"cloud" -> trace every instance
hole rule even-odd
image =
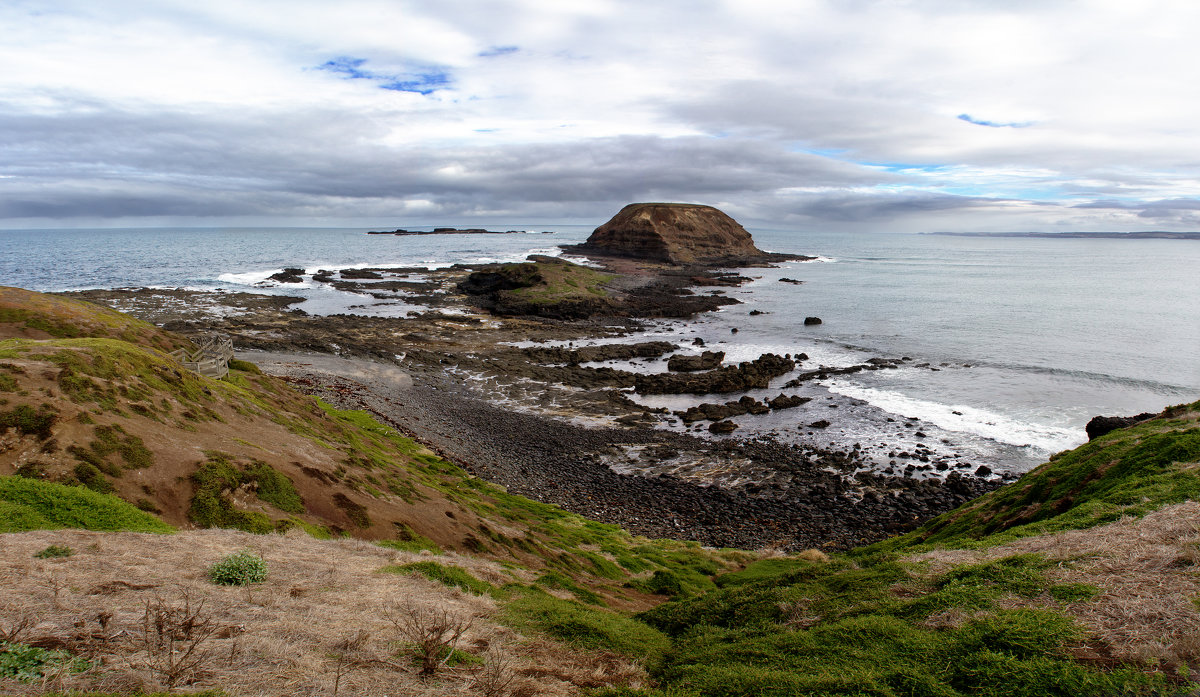
[[[44,4],[15,0],[0,6],[0,222],[142,216],[261,216],[289,225],[321,217],[427,216],[603,218],[629,200],[662,199],[718,203],[744,218],[823,229],[938,228],[983,229],[1190,226],[1200,192],[1200,104],[1178,86],[1200,79],[1200,48],[1183,29],[1200,21],[1200,4],[1169,0],[1149,6],[1101,1],[1083,11],[1067,0],[1011,3],[933,2],[758,3],[682,2],[502,0],[497,3],[348,0],[335,6],[316,0],[92,3],[58,0],[49,12]]]

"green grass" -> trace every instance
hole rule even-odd
[[[410,526],[404,523],[392,522],[396,530],[396,538],[391,540],[378,540],[375,544],[388,548],[409,552],[414,552],[428,551],[439,554],[443,551],[439,545],[429,538],[419,534]]]
[[[604,650],[653,663],[657,661],[671,644],[667,636],[643,623],[614,612],[556,598],[538,590],[528,590],[505,605],[501,613],[501,621],[521,631],[544,634],[578,648]]]
[[[1053,589],[1041,573],[1049,564],[1038,556],[1020,555],[982,564],[959,566],[930,580],[894,562],[881,557],[858,568],[839,558],[828,564],[789,564],[776,560],[753,567],[729,580],[717,579],[720,589],[692,599],[667,603],[638,617],[675,639],[652,675],[667,688],[704,695],[942,695],[1074,695],[1149,694],[1165,685],[1164,677],[1146,675],[1133,668],[1102,672],[1072,661],[1067,649],[1081,642],[1084,632],[1069,618],[1049,609],[1003,609],[996,601],[1003,597],[1039,598]],[[965,612],[969,620],[955,628],[937,628],[922,621],[953,607]]]
[[[126,531],[160,533],[174,532],[174,527],[112,495],[101,494],[82,487],[64,485],[12,476],[0,476],[0,532],[14,532],[41,529],[76,528],[103,531]]]
[[[614,276],[587,267],[561,262],[543,262],[507,265],[502,269],[507,273],[528,278],[532,285],[503,292],[507,295],[525,302],[537,304],[546,304],[581,298],[601,298],[609,296],[603,285],[612,280]]]
[[[399,565],[392,565],[384,567],[382,571],[390,573],[409,574],[418,574],[449,587],[458,588],[464,591],[478,595],[488,595],[497,593],[496,587],[475,577],[460,567],[445,565],[430,561],[423,561]]]

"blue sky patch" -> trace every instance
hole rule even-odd
[[[962,113],[955,118],[972,124],[994,128],[1024,128],[1034,125],[1033,121],[1019,122],[997,122],[975,118],[966,113]]]
[[[519,47],[514,45],[507,45],[503,46],[492,46],[476,54],[480,57],[493,57],[512,54],[519,51]]]
[[[399,73],[384,73],[365,69],[366,59],[342,56],[332,59],[318,66],[317,69],[333,73],[345,79],[356,80],[367,80],[375,83],[380,89],[409,92],[426,95],[452,84],[452,78],[447,70],[434,66],[417,66]]]

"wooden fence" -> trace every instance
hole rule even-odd
[[[227,336],[209,336],[198,342],[199,350],[192,352],[182,349],[174,351],[170,355],[180,361],[184,367],[207,377],[218,379],[225,377],[229,371],[228,362],[234,358],[234,351],[232,339]]]

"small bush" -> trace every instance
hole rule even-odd
[[[235,585],[239,586],[264,582],[268,574],[266,562],[257,554],[249,550],[241,550],[226,556],[208,568],[208,577],[211,582],[221,585]]]
[[[31,682],[42,678],[48,670],[64,667],[71,672],[81,672],[90,668],[92,664],[86,660],[74,657],[65,651],[52,651],[11,642],[0,642],[0,678],[11,678],[24,682]]]
[[[69,546],[51,545],[33,555],[39,559],[61,558],[65,558],[73,555],[73,551]]]
[[[228,367],[233,370],[236,370],[253,374],[262,374],[261,369],[255,364],[248,361],[237,359],[233,359],[228,362]]]
[[[669,571],[660,570],[656,570],[652,576],[646,582],[646,587],[649,592],[660,595],[672,597],[682,595],[684,592],[683,584],[677,575]]]
[[[20,405],[9,411],[0,413],[0,432],[12,428],[22,434],[33,435],[44,441],[51,436],[51,428],[57,418],[57,414],[49,404],[44,404],[37,411],[28,405]]]

